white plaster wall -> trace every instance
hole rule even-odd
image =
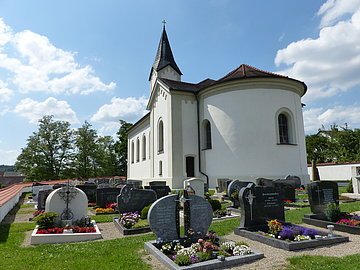
[[[253,180],[259,177],[276,178],[281,178],[289,174],[299,176],[303,182],[308,182],[306,159],[305,144],[300,97],[297,93],[280,89],[267,89],[263,88],[241,89],[235,86],[232,89],[205,96],[201,103],[202,119],[210,120],[212,132],[212,149],[202,151],[206,174],[210,175],[210,187],[216,187],[216,178],[229,178],[245,180]],[[277,124],[276,113],[281,108],[287,108],[293,115],[295,123],[296,145],[277,145]]]
[[[151,78],[150,89],[150,91],[152,91],[156,83],[156,79],[159,78],[163,78],[177,81],[181,81],[181,75],[176,72],[171,66],[166,66],[166,67],[162,69],[158,72],[154,70],[153,71]]]
[[[323,180],[350,180],[351,178],[356,176],[354,168],[359,167],[360,167],[360,163],[358,164],[341,164],[337,165],[317,166],[320,175],[320,179]],[[308,172],[312,179],[312,166],[308,167]]]
[[[138,179],[140,180],[150,178],[150,166],[151,164],[149,154],[149,150],[150,141],[149,137],[150,131],[150,117],[148,119],[129,132],[128,137],[128,179]],[[136,158],[137,148],[137,137],[140,141],[140,157],[138,162]],[[144,134],[146,137],[146,150],[145,161],[143,158],[143,138]],[[131,143],[134,142],[134,163],[132,163],[131,154]]]
[[[14,206],[18,203],[21,196],[24,192],[31,192],[31,187],[26,187],[21,190],[13,197],[5,203],[2,205],[0,205],[0,222],[2,222],[2,221],[8,213],[12,210]]]
[[[156,91],[156,97],[152,109],[151,114],[152,118],[151,129],[151,134],[154,134],[153,141],[153,162],[151,165],[153,168],[153,173],[152,178],[162,180],[171,182],[172,160],[172,139],[170,135],[172,131],[171,114],[171,96],[169,92],[162,86],[158,85]],[[160,153],[158,151],[158,124],[160,117],[163,121],[164,133],[164,151]],[[159,175],[159,161],[162,161],[162,175]]]

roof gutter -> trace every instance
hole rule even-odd
[[[198,159],[199,165],[198,163],[199,168],[199,172],[206,177],[206,182],[207,186],[206,191],[208,190],[209,186],[209,176],[205,173],[202,171],[201,166],[201,149],[200,142],[201,144],[200,137],[200,114],[199,101],[197,93],[194,93],[195,99],[196,97],[197,111],[197,119],[198,137]]]

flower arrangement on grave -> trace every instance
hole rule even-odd
[[[259,232],[260,234],[271,237],[281,240],[292,241],[298,241],[309,240],[321,237],[318,231],[311,229],[291,224],[282,223],[276,219],[267,221],[268,227],[268,231],[267,233],[260,231]]]
[[[181,240],[175,240],[171,242],[162,244],[160,248],[161,251],[177,264],[180,266],[184,266],[192,264],[217,258],[217,256],[222,256],[226,257],[233,256],[241,256],[253,253],[252,252],[248,245],[244,242],[237,243],[233,241],[225,241],[221,242],[214,231],[209,231],[205,237],[197,239],[195,242],[189,242],[185,240],[182,243]]]
[[[360,217],[359,215],[342,212],[341,211],[338,205],[334,203],[330,203],[332,204],[328,204],[324,212],[327,220],[339,224],[355,227],[360,227]]]
[[[97,213],[105,213],[110,214],[115,213],[115,210],[112,208],[96,208],[95,211]]]
[[[121,214],[120,215],[119,221],[125,228],[129,229],[131,228],[139,221],[140,217],[139,213],[137,212],[129,212]]]

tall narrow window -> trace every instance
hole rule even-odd
[[[161,119],[158,124],[158,152],[160,153],[164,151],[164,131],[163,122]]]
[[[203,132],[204,134],[203,139],[204,137],[203,145],[203,149],[212,149],[211,129],[211,125],[209,121],[205,119],[203,123]]]
[[[163,174],[162,161],[159,161],[159,176],[162,176]]]
[[[146,158],[146,138],[145,134],[143,134],[142,141],[142,160],[145,160]]]
[[[281,113],[278,117],[279,138],[280,145],[281,144],[288,144],[290,143],[289,136],[289,125],[287,116],[285,114]]]
[[[151,156],[151,143],[152,141],[151,136],[151,132],[149,132],[149,134],[148,139],[149,137],[148,142],[149,140],[148,147],[149,147],[148,152],[148,157],[150,160]]]
[[[132,141],[131,144],[131,163],[134,163],[134,141]]]
[[[136,147],[136,162],[139,162],[140,158],[140,142],[139,138],[137,138]]]

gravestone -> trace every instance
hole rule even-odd
[[[117,197],[120,193],[121,188],[117,188],[108,187],[104,188],[100,188],[96,189],[96,203],[98,207],[105,208],[107,204],[112,203],[116,203],[117,201]]]
[[[150,208],[148,214],[148,220],[150,228],[156,235],[159,241],[170,241],[175,240],[180,238],[180,221],[179,217],[180,203],[178,195],[168,195],[162,198],[161,198],[154,203]]]
[[[38,202],[37,206],[37,210],[45,210],[45,206],[46,200],[48,196],[53,190],[51,189],[48,189],[44,190],[40,190],[38,194],[38,198],[37,202]]]
[[[38,195],[40,190],[51,190],[54,188],[50,185],[46,185],[40,184],[42,185],[37,184],[39,185],[33,185],[32,188],[32,200],[36,202],[38,201]]]
[[[217,181],[217,191],[218,193],[227,192],[227,190],[229,183],[233,180],[226,178],[218,178]]]
[[[338,205],[339,201],[338,184],[332,181],[315,181],[307,185],[308,197],[310,206],[312,213],[317,214],[319,218],[325,218],[325,210],[330,203],[334,203]]]
[[[86,195],[89,203],[96,203],[96,193],[97,185],[95,184],[85,184],[81,185],[77,185],[76,187],[82,190]]]
[[[152,186],[147,186],[143,187],[146,189],[150,189],[155,191],[158,199],[163,197],[167,195],[171,192],[171,190],[169,186],[158,186],[154,185]]]
[[[98,184],[97,188],[100,189],[107,188],[111,188],[112,186],[108,183],[100,183],[102,184]]]
[[[189,237],[193,237],[193,235],[188,234],[190,228],[194,233],[195,237],[203,237],[207,232],[212,220],[212,208],[209,202],[200,196],[194,195],[187,195],[186,191],[184,191],[184,196],[180,198],[176,195],[168,195],[156,201],[150,208],[148,214],[148,220],[151,230],[156,234],[158,241],[169,241],[178,240],[182,238],[180,235],[180,204],[184,203],[184,220],[185,238]]]
[[[142,182],[143,181],[139,180],[128,179],[126,182],[126,184],[129,184],[133,186],[133,188],[138,189],[142,189]]]
[[[81,189],[69,185],[55,190],[50,193],[46,200],[45,208],[45,212],[54,212],[59,214],[59,218],[56,220],[63,221],[61,220],[75,222],[73,221],[79,220],[87,216],[87,212],[88,200],[86,195]]]
[[[152,186],[150,187],[155,186],[166,186],[166,181],[150,181],[149,184],[149,186]]]
[[[277,189],[273,187],[268,187],[256,186],[252,183],[246,187],[242,188],[239,195],[241,211],[240,227],[250,229],[254,229],[258,228],[267,227],[267,221],[270,220],[276,219],[281,221],[285,221],[284,206],[281,194],[281,192]]]
[[[236,208],[240,207],[239,194],[241,188],[245,187],[249,184],[253,184],[253,183],[249,181],[245,181],[233,180],[228,184],[227,195],[231,201],[232,201],[233,205],[232,207]]]
[[[146,206],[151,204],[156,201],[157,197],[155,191],[151,190],[137,189],[133,188],[128,185],[125,185],[125,186],[121,188],[120,193],[117,197],[118,209],[120,213],[131,212],[136,212],[134,211],[140,212]]]
[[[285,179],[278,179],[274,180],[272,179],[260,178],[256,179],[256,182],[258,186],[269,187],[274,187],[278,189],[282,192],[282,198],[284,201],[288,201],[295,202],[296,198],[295,191],[296,188],[300,188],[301,184],[301,179],[296,176],[292,176],[288,175]]]
[[[195,194],[201,197],[204,197],[204,184],[205,184],[203,180],[198,178],[191,178],[184,181],[184,189],[186,189],[190,184],[190,187],[194,190]]]

